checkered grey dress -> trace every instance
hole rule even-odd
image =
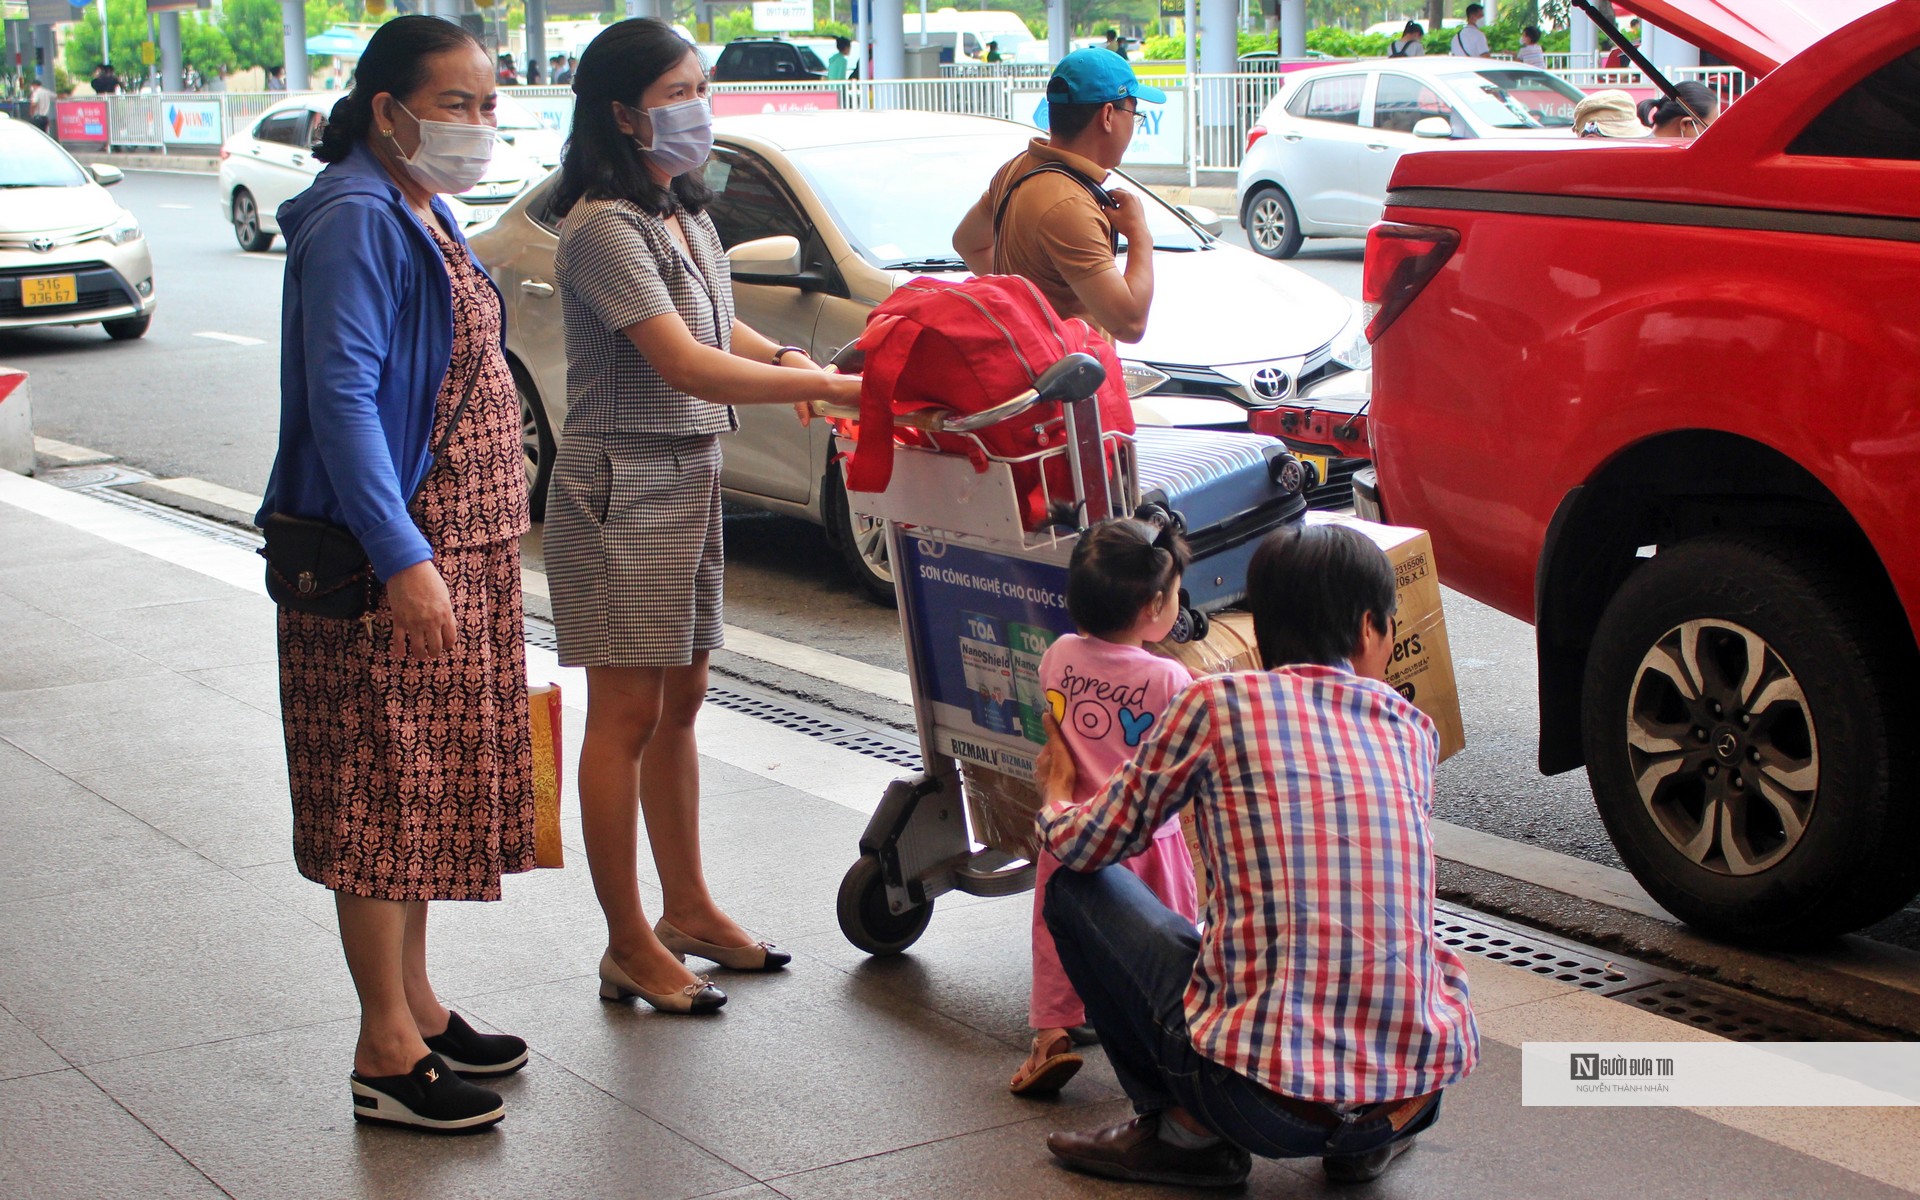
[[[556,265],[568,361],[568,412],[550,486],[544,542],[561,663],[570,666],[676,666],[721,645],[724,567],[718,435],[738,427],[731,409],[695,399],[669,386],[622,331],[639,322],[677,311],[698,341],[727,350],[734,318],[730,278],[719,237],[707,215],[680,214],[692,255],[681,249],[661,218],[622,201],[583,200],[563,223]]]

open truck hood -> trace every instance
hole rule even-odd
[[[1615,0],[1615,8],[1631,10],[1644,20],[1680,36],[1695,45],[1754,75],[1765,75],[1816,42],[1861,17],[1890,3],[1913,3],[1917,0]]]

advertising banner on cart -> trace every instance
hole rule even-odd
[[[907,538],[900,577],[916,627],[914,654],[920,704],[931,705],[943,750],[965,761],[1026,777],[1045,735],[1041,719],[1047,703],[1039,683],[1039,663],[1049,644],[1074,628],[1066,608],[1067,573],[1064,566],[1036,563],[939,541]]]
[[[224,140],[221,103],[217,102],[187,101],[169,101],[163,105],[163,138],[167,145],[192,145],[219,146]]]
[[[63,143],[76,144],[106,144],[109,140],[108,107],[106,100],[61,100],[56,103],[56,138]]]

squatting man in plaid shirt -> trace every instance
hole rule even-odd
[[[1069,1167],[1109,1177],[1187,1186],[1236,1185],[1248,1178],[1251,1157],[1321,1157],[1332,1181],[1373,1180],[1438,1117],[1442,1092],[1474,1068],[1479,1042],[1462,961],[1433,937],[1434,873],[1429,821],[1438,739],[1433,723],[1383,681],[1393,648],[1394,573],[1382,551],[1358,532],[1334,524],[1273,533],[1251,562],[1247,593],[1264,670],[1197,680],[1097,799],[1073,806],[1073,766],[1053,724],[1039,764],[1043,834],[1064,865],[1049,885],[1043,911],[1066,971],[1138,1116],[1106,1130],[1050,1134],[1048,1148]],[[1165,907],[1136,877],[1114,864],[1145,849],[1159,825],[1190,804],[1208,880],[1203,933]]]

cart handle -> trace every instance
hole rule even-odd
[[[971,433],[1019,416],[1045,401],[1075,402],[1093,395],[1105,381],[1105,369],[1096,357],[1083,353],[1073,353],[1065,356],[1042,373],[1031,388],[1015,398],[991,408],[960,416],[939,409],[926,409],[895,415],[894,423],[930,433]],[[861,415],[858,407],[816,400],[811,407],[816,416],[858,421]]]

